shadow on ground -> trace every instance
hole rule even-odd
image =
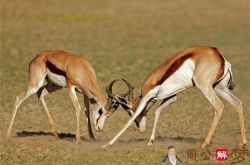
[[[52,136],[56,137],[55,136],[52,132],[36,131],[23,131],[15,133],[17,134],[17,137],[26,137],[41,136]],[[58,138],[61,139],[71,140],[75,140],[75,134],[67,133],[57,133]],[[85,137],[81,137],[81,140],[88,141],[90,140],[83,138]]]
[[[157,142],[176,141],[174,142],[183,142],[187,143],[192,144],[202,143],[204,139],[202,138],[193,137],[189,136],[185,137],[180,136],[174,137],[158,136],[156,139]],[[26,137],[43,136],[51,136],[55,137],[55,136],[52,132],[38,131],[21,131],[16,133],[17,137]],[[67,133],[57,133],[59,139],[64,139],[72,141],[75,140],[75,134]],[[146,138],[142,138],[140,139],[122,140],[117,141],[120,143],[127,143],[125,144],[132,143],[136,143],[140,142],[145,143],[149,140]],[[92,141],[81,136],[81,140],[88,141]],[[104,140],[105,142],[107,141],[105,140]]]

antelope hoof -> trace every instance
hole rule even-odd
[[[139,129],[135,123],[134,126],[134,131],[138,131]]]
[[[81,137],[80,136],[76,136],[76,144],[80,144],[81,142]]]
[[[56,132],[52,132],[52,135],[56,138],[54,139],[59,139],[59,137],[57,133]]]
[[[76,145],[80,145],[81,144],[81,140],[77,140],[76,143]]]
[[[96,141],[96,140],[94,136],[90,136],[91,141]]]
[[[210,143],[204,142],[201,146],[202,149],[203,147],[203,149]]]
[[[148,146],[152,146],[154,141],[155,140],[150,139],[148,143]]]
[[[51,128],[51,132],[56,132],[56,130],[54,126],[52,127]]]
[[[106,144],[101,147],[103,149],[109,147],[107,146],[111,146],[111,144],[109,143]]]
[[[246,146],[246,142],[241,142],[243,143],[239,143],[238,147],[239,145],[239,147]]]
[[[145,132],[145,128],[139,128],[139,132],[141,133]]]
[[[51,125],[51,133],[54,137],[58,138],[58,134],[56,133],[55,124]]]

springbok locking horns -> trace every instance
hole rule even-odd
[[[67,52],[57,50],[53,51],[45,51],[40,53],[30,62],[29,67],[29,71],[28,84],[26,90],[16,97],[15,109],[12,114],[11,120],[7,132],[7,140],[11,135],[11,131],[13,124],[18,108],[22,102],[32,95],[36,93],[42,104],[47,114],[53,132],[56,137],[55,125],[51,117],[47,107],[44,100],[44,96],[48,94],[56,91],[64,87],[68,89],[68,93],[70,98],[74,105],[76,112],[77,125],[76,134],[76,138],[77,142],[80,142],[80,115],[81,107],[76,94],[76,91],[84,95],[85,113],[87,118],[88,126],[88,131],[90,139],[95,139],[91,127],[91,123],[89,117],[89,103],[94,104],[93,119],[95,126],[95,130],[102,130],[106,116],[101,114],[106,113],[106,110],[112,109],[110,101],[108,101],[102,96],[97,82],[96,75],[94,70],[89,62],[77,56]]]
[[[122,95],[118,95],[114,96],[110,94],[109,95],[114,98],[113,105],[121,104],[132,117],[122,129],[110,142],[102,147],[106,147],[113,144],[125,131],[134,121],[141,131],[145,131],[146,115],[148,111],[157,100],[162,100],[161,104],[155,112],[155,119],[151,137],[147,145],[152,145],[155,138],[156,127],[161,111],[167,107],[170,104],[176,100],[176,94],[186,89],[196,86],[205,96],[215,109],[215,116],[212,125],[204,142],[202,145],[203,148],[208,145],[223,111],[224,106],[217,95],[221,96],[223,98],[236,108],[239,116],[241,132],[242,144],[246,144],[244,121],[241,101],[234,96],[230,91],[233,87],[231,65],[216,47],[197,46],[184,49],[164,62],[151,72],[145,80],[141,88],[141,95],[134,100],[132,96],[133,88],[126,80],[122,79],[129,86],[129,92]],[[105,115],[109,116],[115,111],[110,109]],[[130,96],[127,102],[125,98],[126,94]],[[112,92],[112,83],[110,86]]]

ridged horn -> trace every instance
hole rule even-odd
[[[125,97],[128,95],[129,95],[128,99],[129,101],[133,99],[133,91],[134,87],[127,81],[128,80],[122,79],[127,85],[129,89],[129,91],[123,94],[126,95]],[[127,93],[128,93],[128,94],[127,94]]]

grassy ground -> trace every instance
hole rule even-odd
[[[104,132],[99,133],[95,132],[98,141],[92,143],[87,136],[86,121],[82,114],[81,134],[84,140],[82,144],[76,147],[74,138],[75,128],[75,116],[74,109],[65,90],[59,91],[46,97],[46,101],[54,120],[58,125],[58,131],[63,139],[55,140],[49,134],[48,119],[37,98],[33,96],[22,105],[17,114],[13,129],[13,138],[9,143],[5,143],[4,138],[14,104],[15,97],[26,87],[28,62],[41,50],[50,49],[62,49],[78,54],[90,61],[97,72],[99,83],[104,95],[106,85],[113,79],[123,77],[129,80],[135,87],[135,93],[139,93],[141,83],[150,71],[164,60],[184,47],[195,45],[210,45],[218,47],[233,65],[234,81],[237,85],[234,92],[243,102],[248,142],[250,138],[250,99],[249,95],[250,69],[250,32],[249,0],[220,0],[200,1],[190,0],[168,1],[163,0],[153,1],[144,0],[132,1],[125,1],[109,0],[105,1],[91,0],[87,1],[77,0],[70,1],[50,0],[37,1],[33,0],[2,0],[1,11],[1,63],[0,148],[0,164],[158,164],[164,156],[167,146],[175,145],[182,160],[186,161],[187,150],[194,148],[200,153],[205,152],[198,147],[206,135],[213,119],[214,111],[212,107],[197,89],[188,90],[178,95],[178,101],[162,113],[158,126],[156,143],[153,147],[145,146],[150,135],[154,116],[153,110],[148,114],[147,129],[142,135],[131,127],[112,148],[101,150],[100,146],[112,138],[124,125],[129,118],[126,113],[120,110],[107,120]],[[209,150],[213,151],[217,148],[222,147],[233,148],[238,142],[240,138],[239,124],[237,112],[226,102],[225,110],[214,135]],[[195,161],[196,164],[216,164],[216,161]],[[249,159],[241,164],[250,164]]]

